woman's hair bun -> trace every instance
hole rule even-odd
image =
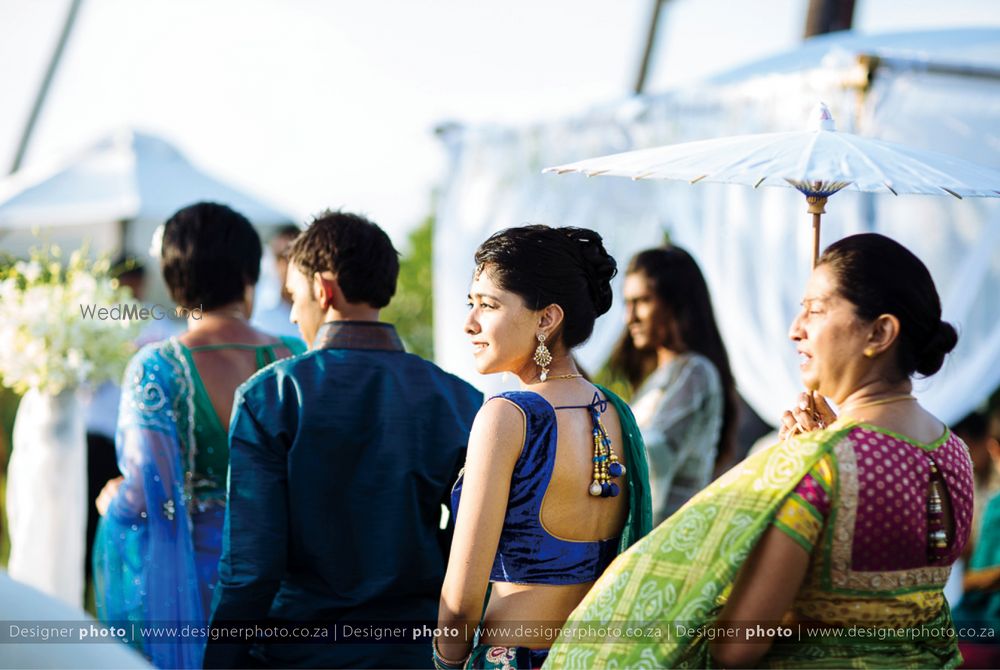
[[[932,375],[939,371],[943,364],[945,356],[954,349],[958,340],[957,330],[949,323],[942,320],[937,325],[935,331],[931,334],[926,343],[917,356],[916,365],[916,372],[926,376]]]
[[[570,239],[577,243],[582,269],[587,280],[590,297],[595,309],[596,315],[602,315],[610,309],[613,298],[611,280],[617,273],[617,263],[608,253],[604,246],[602,237],[596,232],[591,230],[572,227],[560,228]]]
[[[829,246],[818,260],[817,267],[824,267],[833,274],[839,295],[854,305],[856,315],[866,321],[872,321],[883,315],[894,315],[900,322],[897,352],[898,372],[906,378],[918,373],[924,376],[934,375],[942,366],[945,357],[957,345],[958,335],[954,327],[941,319],[942,309],[940,298],[929,270],[917,256],[895,240],[876,233],[860,233],[843,238]]]
[[[474,257],[478,273],[488,266],[490,279],[500,288],[518,294],[530,310],[539,310],[556,303],[563,309],[564,317],[561,339],[569,350],[587,340],[592,333],[595,319],[608,311],[612,303],[611,279],[617,272],[616,262],[608,253],[599,234],[592,230],[570,227],[553,227],[533,224],[503,230],[493,234],[479,246]]]

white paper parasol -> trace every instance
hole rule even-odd
[[[818,256],[821,218],[827,198],[842,189],[899,194],[949,195],[960,199],[966,197],[1000,197],[1000,172],[949,156],[837,131],[830,110],[821,102],[814,111],[812,128],[804,131],[745,135],[690,142],[593,158],[559,166],[546,168],[543,172],[620,176],[636,179],[670,179],[703,182],[741,184],[754,187],[767,186],[794,187],[805,195],[813,218],[813,264]]]

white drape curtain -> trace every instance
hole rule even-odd
[[[435,242],[435,341],[438,363],[491,393],[509,383],[476,375],[463,325],[475,247],[493,231],[530,222],[588,227],[600,231],[622,270],[635,251],[659,244],[665,235],[694,254],[704,270],[740,391],[758,414],[773,423],[800,390],[796,355],[786,336],[810,269],[811,227],[804,197],[792,189],[633,181],[623,178],[541,175],[543,167],[610,153],[710,137],[802,128],[815,101],[824,100],[833,110],[839,129],[947,153],[1000,169],[1000,80],[936,74],[919,69],[880,69],[867,93],[845,83],[852,73],[845,68],[827,67],[799,73],[766,76],[726,87],[684,90],[595,110],[579,118],[518,129],[493,127],[453,128],[441,134],[451,157],[451,171],[439,204]],[[917,395],[944,420],[953,423],[984,401],[1000,381],[1000,204],[995,200],[879,195],[843,192],[830,197],[824,218],[822,245],[861,230],[881,232],[905,244],[928,265],[941,295],[945,317],[959,328],[961,341],[940,374],[916,384]],[[579,359],[590,371],[601,367],[622,330],[620,298],[608,315],[599,320],[593,338],[579,350]]]

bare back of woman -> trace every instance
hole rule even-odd
[[[596,389],[582,379],[572,383],[565,383],[539,392],[556,410],[556,455],[551,478],[545,491],[539,521],[545,531],[556,538],[574,542],[592,542],[617,538],[625,523],[629,507],[627,491],[616,497],[597,497],[587,494],[593,479],[593,424],[587,407]],[[556,631],[589,590],[594,581],[567,585],[526,584],[494,582],[484,617],[484,642],[542,648],[551,645]],[[610,403],[601,418],[618,460],[628,467],[623,449],[620,420]],[[537,635],[514,637],[518,625],[527,622],[542,624],[531,627]],[[513,634],[503,635],[504,629],[510,629]],[[522,627],[520,633],[530,628]]]
[[[208,312],[203,315],[201,323],[179,337],[180,343],[189,349],[201,381],[223,429],[228,430],[235,390],[259,369],[262,361],[258,352],[262,347],[272,350],[274,358],[284,358],[292,353],[281,340],[253,328],[242,318]]]

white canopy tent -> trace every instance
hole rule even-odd
[[[66,161],[54,166],[23,170],[0,183],[0,229],[55,226],[90,225],[110,220],[164,220],[179,208],[196,200],[211,200],[225,203],[244,214],[257,225],[278,225],[292,220],[287,214],[209,175],[195,166],[175,147],[159,137],[131,129],[123,129],[103,139]]]
[[[141,256],[147,253],[154,229],[182,206],[205,200],[225,204],[242,213],[257,227],[265,229],[292,222],[293,217],[210,175],[195,166],[175,147],[159,137],[131,129],[123,129],[95,143],[71,158],[53,165],[26,168],[0,182],[0,250],[19,255],[38,242],[32,231],[39,228],[46,239],[73,248],[88,239],[96,252],[124,251]],[[155,298],[165,297],[157,271],[149,274]]]
[[[435,243],[435,342],[439,363],[489,391],[501,388],[501,380],[477,377],[462,329],[464,300],[476,245],[496,230],[529,222],[590,227],[600,231],[622,268],[635,251],[661,243],[664,233],[696,256],[705,272],[740,390],[757,413],[773,423],[800,389],[797,360],[787,334],[809,271],[810,235],[801,196],[790,189],[748,189],[738,186],[636,183],[623,179],[541,175],[541,168],[594,156],[697,139],[800,128],[816,101],[827,102],[843,130],[953,155],[997,169],[1000,162],[1000,30],[970,29],[875,36],[830,35],[807,42],[800,51],[743,68],[696,87],[612,104],[569,120],[520,129],[450,127],[441,133],[451,155],[451,172],[439,205]],[[904,243],[928,264],[943,299],[945,317],[960,328],[961,342],[939,375],[917,383],[917,394],[946,421],[954,422],[983,401],[1000,381],[1000,202],[946,198],[842,193],[824,219],[823,245],[856,231],[880,231]],[[619,301],[598,323],[593,338],[579,351],[582,363],[592,371],[602,366],[622,327]]]

